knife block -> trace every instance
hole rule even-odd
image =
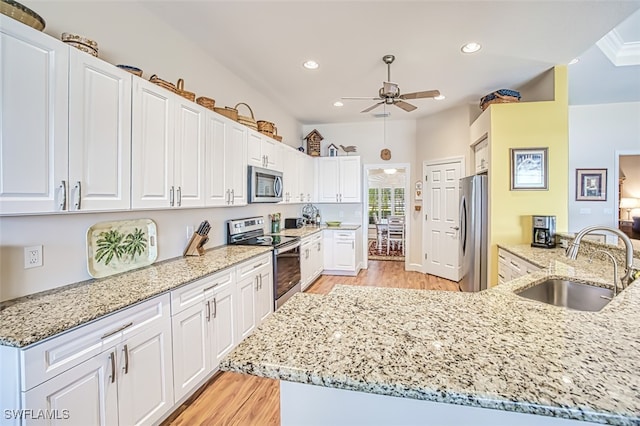
[[[208,240],[208,236],[204,236],[194,233],[190,239],[188,244],[183,253],[183,256],[200,256],[204,255],[205,251],[203,247]]]

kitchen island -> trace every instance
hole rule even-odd
[[[527,250],[523,247],[514,247],[534,261],[537,252],[541,255],[539,263],[545,269],[479,293],[465,293],[338,286],[327,296],[297,294],[224,360],[221,369],[281,380],[281,424],[354,424],[535,424],[570,424],[585,422],[623,425],[640,424],[640,375],[637,370],[640,360],[640,281],[636,281],[599,312],[571,311],[522,298],[515,293],[548,278],[569,277],[606,286],[612,273],[609,263],[599,261],[589,264],[584,257],[574,261],[565,259],[562,250]]]

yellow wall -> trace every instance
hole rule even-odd
[[[497,284],[497,244],[527,244],[531,242],[531,215],[556,215],[556,231],[568,231],[568,86],[566,65],[554,68],[554,100],[542,102],[523,102],[515,104],[491,104],[491,139],[489,185],[490,202],[489,221],[489,248],[491,264],[489,269],[491,286]],[[510,191],[510,148],[526,148],[548,147],[548,190]]]

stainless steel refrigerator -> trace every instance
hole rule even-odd
[[[475,175],[460,179],[460,254],[462,269],[461,273],[462,278],[459,284],[462,291],[473,292],[487,289],[488,231],[487,233],[488,188],[486,175]]]

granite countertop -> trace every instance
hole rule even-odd
[[[640,281],[636,281],[599,312],[572,311],[525,299],[513,293],[551,277],[565,277],[607,284],[611,266],[596,259],[592,265],[581,259],[565,261],[563,250],[527,249],[523,246],[505,246],[545,269],[478,293],[465,293],[345,286],[338,286],[327,296],[297,294],[236,348],[222,363],[221,369],[271,378],[365,392],[618,425],[640,424],[640,374],[636,371],[640,361]]]
[[[356,230],[362,227],[361,225],[355,224],[342,224],[338,227],[330,227],[323,225],[319,227],[315,226],[305,226],[301,228],[291,229],[285,229],[280,232],[281,235],[297,237],[303,238],[323,230]]]
[[[324,231],[324,229],[329,230],[356,230],[362,227],[361,226],[360,224],[342,224],[339,226],[332,226],[322,225],[321,227]]]
[[[0,303],[0,345],[22,347],[29,345],[152,297],[197,280],[251,258],[270,251],[271,247],[249,246],[223,246],[207,250],[204,256],[194,257],[182,257],[161,262],[136,270],[100,279],[90,280]]]

